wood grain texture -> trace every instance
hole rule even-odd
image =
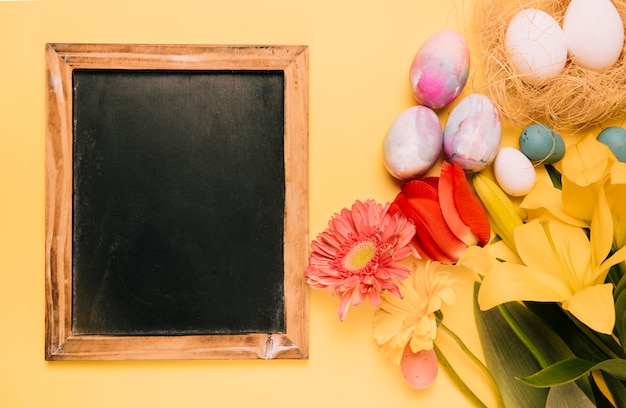
[[[46,44],[46,181],[45,272],[46,324],[45,355],[46,360],[123,360],[146,359],[308,359],[308,288],[303,278],[308,256],[308,46],[159,45],[93,44]],[[231,70],[283,70],[285,78],[285,133],[284,137],[285,167],[284,270],[285,333],[229,335],[118,336],[72,335],[72,215],[73,155],[72,72],[76,69]]]

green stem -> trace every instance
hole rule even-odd
[[[452,381],[456,386],[466,397],[474,406],[482,408],[488,408],[465,383],[454,369],[453,367],[445,357],[445,356],[437,346],[433,345],[438,358],[439,363],[444,369]]]
[[[540,351],[532,340],[526,334],[519,325],[515,318],[505,306],[502,304],[497,307],[503,317],[515,334],[531,353],[538,363],[542,369],[547,367],[550,365],[546,359]]]
[[[439,325],[439,329],[447,334],[467,356],[480,370],[486,378],[496,397],[498,402],[498,407],[504,407],[505,405],[496,382],[488,369],[485,365],[465,344],[459,336],[445,325],[442,323]]]

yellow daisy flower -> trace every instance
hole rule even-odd
[[[412,274],[398,285],[404,297],[399,298],[386,292],[382,294],[382,300],[380,308],[375,313],[373,327],[373,336],[379,345],[380,352],[395,364],[399,365],[405,346],[409,344],[412,351],[429,350],[433,348],[433,342],[436,337],[438,323],[436,313],[442,305],[455,303],[456,297],[452,286],[457,281],[453,278],[452,271],[459,271],[457,266],[427,260],[416,263]]]

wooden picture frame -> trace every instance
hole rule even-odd
[[[45,292],[46,305],[45,360],[242,359],[308,359],[308,288],[303,277],[308,258],[308,46],[198,45],[80,44],[46,44],[46,119]],[[138,333],[74,333],[73,322],[80,311],[75,309],[74,261],[75,195],[75,145],[76,111],[74,74],[79,72],[120,73],[134,72],[186,74],[220,72],[234,73],[255,72],[277,72],[284,76],[283,122],[284,194],[282,245],[283,272],[280,286],[284,294],[278,301],[283,314],[282,331],[211,333],[178,331]]]

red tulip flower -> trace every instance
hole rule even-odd
[[[394,213],[400,211],[413,221],[417,231],[412,241],[421,255],[426,258],[444,263],[455,263],[466,248],[473,245],[483,246],[487,244],[490,238],[490,227],[486,212],[482,204],[472,190],[468,182],[464,171],[459,165],[445,161],[441,167],[440,177],[429,177],[404,183],[401,187],[401,191],[391,205],[389,212]]]

